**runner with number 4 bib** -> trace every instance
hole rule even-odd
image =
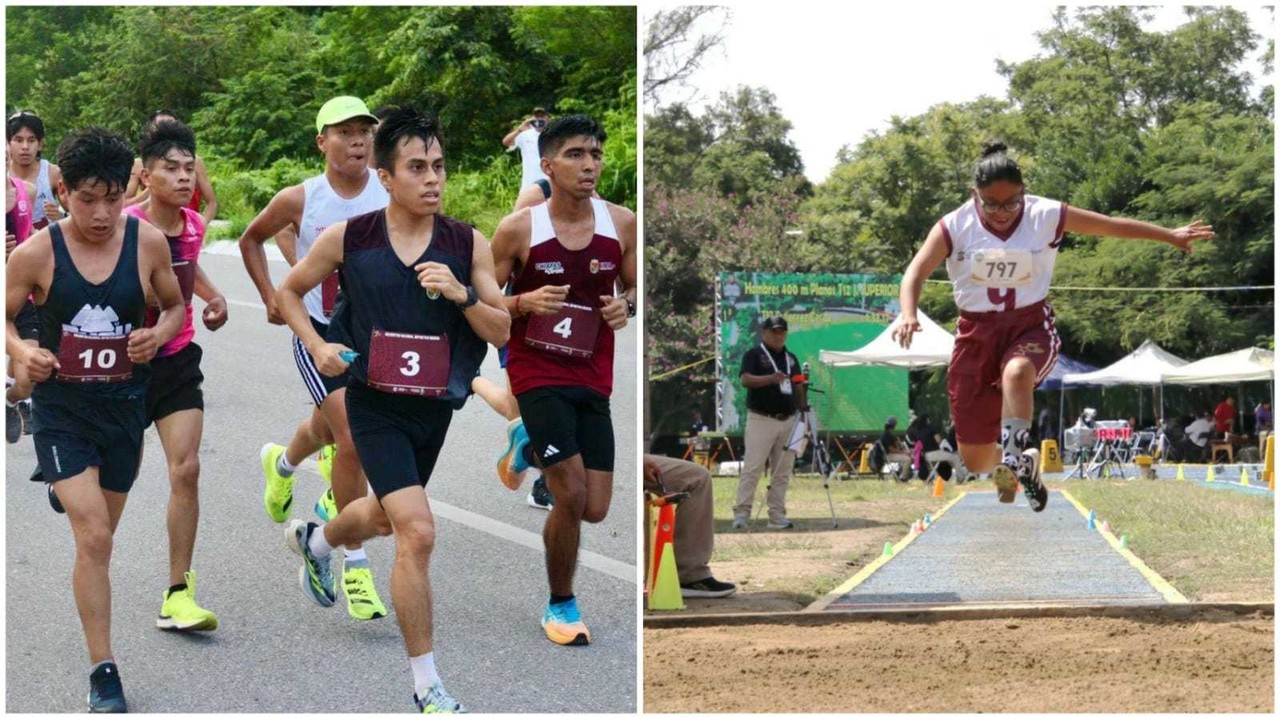
[[[493,273],[493,259],[484,237],[469,225],[440,214],[445,180],[444,156],[436,121],[411,109],[399,109],[383,118],[375,139],[379,181],[391,192],[389,207],[329,226],[276,292],[280,310],[322,373],[329,377],[350,373],[345,399],[352,438],[373,493],[343,506],[336,518],[322,525],[294,520],[285,532],[289,547],[305,559],[298,576],[303,591],[320,606],[330,606],[335,598],[329,562],[333,547],[392,533],[395,537],[395,558],[391,579],[393,600],[413,672],[416,705],[422,713],[461,712],[463,707],[445,691],[434,663],[429,565],[436,532],[426,490],[455,410],[462,408],[472,380],[486,353],[486,343],[501,345],[508,340],[510,320]],[[325,337],[314,329],[301,298],[336,270],[341,274],[344,296]]]
[[[279,192],[246,229],[239,242],[244,264],[266,307],[269,323],[284,324],[268,269],[263,243],[292,225],[297,227],[296,259],[303,262],[319,235],[328,227],[365,213],[386,207],[388,195],[373,169],[368,168],[368,157],[373,151],[373,128],[379,121],[357,97],[341,96],[331,99],[322,106],[316,117],[317,145],[326,159],[326,172]],[[292,354],[316,408],[309,419],[299,425],[287,447],[272,443],[265,444],[260,453],[265,478],[264,505],[271,520],[281,524],[288,519],[293,499],[294,470],[307,457],[334,442],[338,451],[332,456],[331,483],[336,506],[328,506],[323,495],[316,508],[322,519],[331,519],[338,509],[367,494],[369,488],[361,472],[349,429],[345,401],[346,373],[330,376],[321,372],[295,333]],[[378,596],[364,549],[358,542],[345,547],[343,586],[350,616],[364,621],[386,616],[386,608]],[[304,300],[314,333],[325,335],[338,298],[339,276],[333,272],[305,294]]]
[[[945,259],[959,313],[954,351],[948,369],[948,393],[960,454],[969,472],[993,472],[1000,502],[1013,503],[1019,482],[1033,511],[1040,512],[1046,507],[1048,492],[1039,475],[1039,451],[1029,447],[1034,388],[1052,371],[1060,345],[1052,310],[1046,299],[1064,232],[1161,241],[1189,253],[1192,240],[1213,238],[1212,227],[1197,221],[1173,230],[1137,220],[1113,218],[1026,193],[1020,168],[1007,154],[1004,143],[986,143],[976,168],[970,200],[941,219],[932,229],[904,275],[900,292],[901,313],[892,326],[892,336],[906,349],[920,327],[916,313],[924,282]]]
[[[545,203],[510,214],[499,225],[492,243],[498,283],[511,283],[513,291],[505,302],[513,317],[507,370],[530,440],[536,462],[542,466],[554,503],[543,531],[550,596],[541,624],[549,640],[562,645],[586,645],[591,637],[583,621],[572,589],[582,522],[602,522],[611,503],[614,441],[609,404],[613,381],[614,334],[633,316],[636,278],[636,216],[627,209],[592,197],[602,168],[603,128],[592,118],[577,114],[552,121],[538,138],[542,169],[551,181],[551,198]]]
[[[89,711],[120,712],[128,710],[111,646],[111,586],[109,571],[114,533],[139,468],[146,414],[146,395],[151,361],[158,349],[178,335],[183,323],[183,298],[170,263],[170,249],[161,231],[121,212],[133,154],[122,137],[99,128],[68,137],[57,153],[64,178],[59,189],[71,215],[36,234],[12,252],[6,270],[6,350],[35,380],[34,441],[40,468],[69,517],[76,549],[71,585],[88,647],[90,665]],[[34,348],[22,342],[13,320],[30,294],[41,311],[40,347]],[[144,327],[148,295],[155,296],[160,311],[154,327]]]

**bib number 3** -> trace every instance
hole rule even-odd
[[[393,394],[409,394],[430,397],[439,397],[447,392],[450,369],[450,351],[447,335],[418,335],[374,330],[371,335],[367,377],[369,386],[380,391]]]

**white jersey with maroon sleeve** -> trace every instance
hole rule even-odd
[[[948,248],[946,265],[958,309],[970,312],[1007,311],[1032,305],[1045,299],[1052,279],[1057,254],[1063,235],[1067,207],[1066,203],[1027,194],[1013,227],[1006,233],[998,233],[986,223],[976,200],[971,200],[939,220]]]
[[[379,181],[375,170],[369,168],[367,182],[360,194],[352,198],[344,198],[335,191],[324,173],[303,181],[304,203],[296,244],[296,259],[301,262],[319,235],[330,225],[345,221],[355,216],[385,208],[389,201],[389,195]],[[325,310],[323,283],[309,291],[304,297],[304,303],[311,318],[322,324],[328,324],[329,318]],[[324,281],[332,284],[332,289],[336,292],[337,283],[336,274]]]

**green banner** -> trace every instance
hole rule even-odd
[[[838,432],[879,432],[887,416],[896,415],[905,423],[908,407],[908,371],[876,367],[830,368],[819,363],[819,350],[851,351],[860,348],[880,334],[897,313],[901,275],[768,273],[720,273],[717,282],[717,336],[719,340],[717,378],[718,426],[721,432],[738,435],[745,429],[747,391],[738,380],[744,353],[761,341],[757,324],[763,316],[782,315],[788,322],[787,348],[811,368],[811,387],[810,402],[823,429]]]

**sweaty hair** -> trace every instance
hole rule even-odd
[[[20,111],[7,118],[7,136],[6,141],[10,140],[23,128],[29,129],[42,143],[45,137],[45,131],[42,119],[34,113],[26,111]]]
[[[384,106],[381,106],[371,112],[380,122],[386,118],[390,113],[397,109],[397,107],[393,105],[388,105]]]
[[[983,142],[981,158],[977,164],[974,176],[974,186],[980,188],[984,187],[1001,180],[1021,185],[1023,181],[1021,170],[1016,162],[1006,154],[1008,148],[1003,142],[995,141]]]
[[[134,160],[134,153],[122,136],[100,127],[92,127],[81,132],[73,134],[63,141],[57,150],[58,164],[61,168],[63,181],[68,190],[74,190],[87,180],[93,179],[106,185],[109,192],[123,192],[127,186]]]
[[[156,161],[164,158],[174,148],[195,158],[196,152],[196,141],[193,131],[179,120],[164,120],[151,126],[139,142],[139,152],[144,166],[149,166]]]
[[[606,140],[607,136],[602,126],[595,120],[585,114],[578,114],[561,117],[549,123],[539,136],[538,140],[539,156],[548,157],[554,155],[569,138],[584,136],[594,137],[602,146]]]
[[[402,140],[413,138],[422,139],[427,149],[434,142],[439,143],[443,151],[442,139],[436,118],[426,113],[420,112],[412,107],[392,108],[379,124],[374,141],[376,167],[393,174],[400,144]]]

